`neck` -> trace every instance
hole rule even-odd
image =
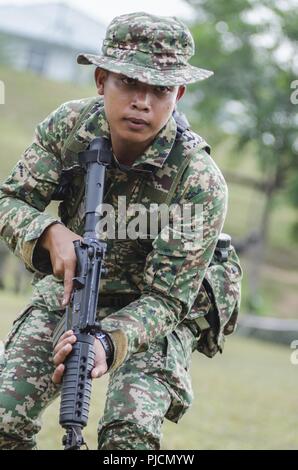
[[[111,139],[113,152],[117,159],[119,163],[129,166],[131,166],[137,158],[143,154],[153,141],[151,140],[148,142],[142,142],[138,143],[120,140],[118,136],[117,138],[111,131]]]

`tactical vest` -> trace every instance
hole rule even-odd
[[[235,328],[240,304],[240,283],[242,276],[239,260],[233,247],[230,243],[226,248],[226,257],[219,256],[218,246],[214,254],[198,295],[191,310],[184,321],[193,332],[197,339],[197,350],[210,357],[214,356],[218,351],[222,352],[225,336],[233,332]],[[200,137],[191,135],[191,139],[196,138],[195,144],[190,146],[183,159],[181,157],[181,152],[176,150],[180,140],[189,132],[189,125],[185,118],[175,112],[174,116],[177,126],[177,131],[175,143],[165,163],[168,167],[166,182],[164,176],[163,168],[159,168],[150,173],[150,178],[146,177],[146,165],[144,165],[144,176],[139,193],[138,202],[144,198],[153,203],[170,205],[183,174],[195,151],[204,150],[210,154],[210,146]],[[76,212],[84,193],[83,184],[74,195],[69,195],[69,181],[75,175],[81,171],[78,162],[78,153],[85,150],[90,143],[78,140],[75,135],[98,101],[98,98],[93,98],[82,110],[72,131],[65,142],[62,152],[64,160],[73,163],[66,169],[62,170],[61,180],[51,199],[63,201],[59,207],[59,215],[64,222]],[[64,202],[72,197],[72,204]],[[72,213],[68,213],[70,206]]]

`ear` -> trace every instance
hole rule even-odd
[[[95,81],[97,89],[98,94],[102,96],[103,94],[104,96],[104,84],[107,77],[108,72],[98,67],[96,67],[95,72]]]
[[[178,89],[176,100],[177,103],[184,95],[186,91],[186,86],[184,85],[180,85]]]

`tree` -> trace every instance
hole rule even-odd
[[[254,0],[231,0],[227,3],[216,0],[188,0],[196,13],[191,29],[195,40],[197,53],[192,64],[216,71],[212,86],[212,93],[206,94],[204,82],[193,86],[191,92],[195,95],[196,111],[198,115],[204,113],[204,120],[211,124],[212,130],[217,128],[217,133],[213,136],[213,142],[222,138],[222,134],[232,134],[236,148],[241,156],[246,145],[253,143],[255,150],[255,156],[264,179],[260,185],[266,200],[258,230],[257,241],[254,252],[254,271],[251,277],[252,297],[256,298],[258,282],[258,275],[267,240],[269,223],[275,195],[282,190],[287,191],[289,201],[298,209],[298,139],[297,130],[298,118],[297,114],[298,106],[295,102],[295,81],[298,77],[298,15],[297,0],[293,1],[266,0],[261,2]],[[298,222],[292,233],[298,234]]]

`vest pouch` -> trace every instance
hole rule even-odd
[[[197,350],[205,355],[212,358],[218,351],[222,352],[226,336],[234,332],[236,327],[241,299],[241,287],[242,271],[237,254],[232,244],[228,249],[226,258],[222,259],[216,250],[208,268],[198,295],[190,312],[186,320],[190,328],[197,337]]]

